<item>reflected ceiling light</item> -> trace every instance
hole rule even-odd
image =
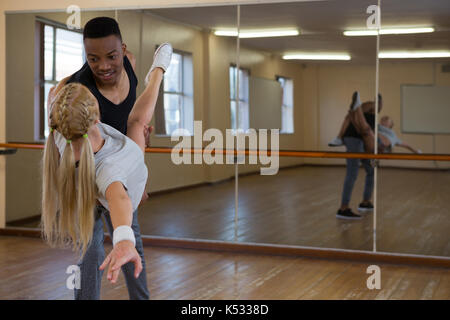
[[[400,28],[386,29],[382,29],[380,30],[380,34],[405,34],[424,33],[429,33],[434,32],[434,28],[430,27],[424,27],[420,28]]]
[[[377,31],[375,30],[354,30],[350,31],[345,31],[342,33],[346,36],[372,36],[377,35]]]
[[[238,34],[239,33],[235,30],[217,30],[213,33],[217,36],[225,36],[236,37]]]
[[[345,53],[321,53],[317,54],[313,53],[297,53],[295,54],[289,54],[283,55],[283,59],[286,60],[351,60],[351,56]]]
[[[384,29],[380,29],[380,34],[402,34],[419,33],[423,33],[434,32],[434,28],[429,27],[425,27],[423,28],[396,28]],[[348,31],[344,31],[344,35],[347,36],[351,37],[360,36],[375,36],[379,33],[378,32],[377,30],[346,30]]]
[[[409,34],[422,33],[426,33],[435,32],[434,28],[430,27],[422,27],[418,28],[398,28],[380,29],[379,33],[382,35],[391,34]],[[378,30],[349,30],[342,33],[346,36],[373,36],[378,34]]]
[[[382,59],[393,59],[398,58],[396,59],[405,58],[446,58],[450,57],[450,51],[387,51],[383,52],[379,52],[379,58]]]
[[[300,34],[299,30],[295,29],[262,29],[260,30],[241,30],[239,36],[241,38],[254,38],[273,37],[292,36],[296,36]],[[213,33],[218,36],[229,36],[236,37],[239,33],[235,30],[217,30]]]

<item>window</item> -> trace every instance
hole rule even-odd
[[[237,67],[231,65],[229,69],[230,83],[230,97],[231,119],[232,130],[240,129],[246,132],[249,128],[249,71],[245,69],[239,69],[239,111],[237,114],[237,101],[238,103],[237,94]]]
[[[42,139],[47,137],[49,132],[48,128],[47,109],[47,99],[50,88],[57,84],[60,80],[78,71],[82,66],[85,60],[83,46],[83,37],[81,31],[73,31],[66,29],[64,25],[54,24],[47,22],[39,22],[37,24],[37,31],[41,40],[39,49],[40,55],[38,55],[40,61],[39,84],[42,90],[39,90],[40,98],[40,114],[41,116],[39,138]]]
[[[171,135],[177,129],[184,129],[188,131],[190,135],[193,135],[194,119],[193,92],[193,75],[192,54],[174,50],[171,62],[169,67],[164,75],[163,88],[163,99],[158,101],[158,105],[163,104],[163,107],[159,106],[155,110],[156,134],[163,135]]]
[[[282,123],[280,133],[294,133],[293,116],[293,80],[288,78],[282,77],[277,77],[277,80],[280,84],[283,90],[282,95],[281,117]]]

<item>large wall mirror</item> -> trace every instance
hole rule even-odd
[[[338,136],[349,109],[354,91],[359,91],[362,102],[375,100],[376,37],[349,37],[343,34],[348,30],[366,28],[367,12],[370,1],[307,1],[287,3],[244,5],[240,6],[240,62],[242,70],[249,75],[249,118],[250,127],[273,129],[279,127],[279,150],[328,151],[342,152],[347,149],[343,145],[332,147],[327,145]],[[255,174],[239,177],[239,241],[249,242],[373,251],[373,215],[364,215],[358,220],[342,219],[335,216],[340,208],[345,176],[345,159],[279,157],[279,172],[274,175],[260,175],[258,170]],[[345,203],[355,211],[363,197],[372,198],[371,190],[364,192],[366,175],[362,167],[353,190],[346,191]],[[255,172],[255,168],[244,164],[239,171],[245,173]],[[273,104],[275,95],[279,101]]]
[[[227,138],[242,135],[248,149],[273,147],[276,143],[279,150],[346,152],[349,147],[335,141],[350,129],[342,130],[355,91],[359,93],[361,102],[375,102],[377,94],[376,64],[379,63],[379,90],[383,103],[378,120],[387,115],[391,116],[397,138],[426,153],[450,153],[445,108],[450,85],[449,58],[405,59],[388,59],[377,55],[377,38],[368,27],[374,12],[367,9],[378,1],[366,0],[331,1],[333,0],[260,4],[136,10],[81,11],[81,26],[95,16],[109,16],[118,20],[124,41],[136,58],[139,95],[157,45],[167,41],[173,45],[174,51],[171,68],[166,75],[153,121],[152,147],[173,147],[180,141],[171,141],[171,133],[178,128],[187,128],[192,134],[218,128],[225,148]],[[174,164],[169,153],[146,153],[146,160],[150,176],[147,187],[151,197],[138,209],[142,235],[164,237],[374,251],[374,213],[360,213],[360,219],[342,219],[336,216],[344,201],[355,213],[365,197],[374,202],[367,173],[375,175],[372,163],[356,164],[358,177],[350,191],[346,184],[346,159],[303,157],[259,158],[224,156],[221,163],[208,164],[192,155],[190,164]],[[68,30],[65,24],[69,15],[63,11],[6,14],[7,142],[42,142],[46,134],[44,113],[47,90],[63,77],[76,71],[84,62],[82,36],[78,30]],[[445,202],[449,162],[382,160],[378,162],[377,251],[444,256],[449,256],[448,213]],[[381,3],[382,29],[407,26],[434,27],[435,33],[399,35],[380,34],[380,52],[420,49],[450,51],[449,4],[444,0],[424,4],[420,1],[385,1]],[[40,201],[40,161],[42,154],[40,150],[21,150],[6,159],[6,218],[8,227],[38,227]],[[420,90],[426,91],[431,112],[424,111],[415,95]],[[186,136],[192,147],[207,147],[212,140]],[[411,152],[396,145],[390,152]],[[354,35],[361,31],[370,31],[372,35]],[[439,235],[439,242],[431,235]]]
[[[420,152],[434,154],[450,154],[450,148],[450,51],[450,2],[443,0],[430,2],[398,0],[400,1],[383,1],[381,7],[382,16],[380,48],[380,91],[383,95],[383,109],[380,113],[380,120],[385,119],[385,123],[379,123],[394,131],[397,141],[391,151],[397,153],[409,153]],[[379,177],[379,221],[378,225],[379,235],[378,250],[388,252],[396,252],[437,256],[450,256],[450,239],[448,231],[450,226],[450,210],[445,203],[450,179],[449,168],[450,163],[442,161],[414,161],[384,160],[380,162]]]
[[[93,17],[106,16],[117,19],[121,30],[123,41],[136,58],[136,74],[139,82],[137,93],[143,92],[144,79],[153,61],[153,55],[158,45],[164,42],[170,42],[174,49],[171,66],[167,71],[160,92],[160,97],[152,123],[154,129],[151,138],[151,147],[174,147],[178,141],[171,141],[171,135],[177,128],[186,128],[191,132],[183,138],[192,142],[192,147],[203,147],[204,143],[197,144],[192,135],[199,129],[200,134],[208,128],[216,128],[224,132],[231,127],[230,106],[230,88],[235,84],[230,81],[230,71],[237,63],[237,37],[219,37],[214,35],[214,31],[219,28],[236,29],[237,21],[236,5],[173,9],[97,11],[81,11],[81,27]],[[48,132],[44,115],[48,90],[60,80],[78,70],[85,63],[82,30],[69,30],[66,25],[69,15],[64,12],[7,14],[7,57],[8,63],[7,102],[10,107],[7,112],[7,141],[34,142],[43,141]],[[232,241],[235,235],[235,185],[232,179],[235,172],[233,162],[228,165],[208,165],[196,162],[197,155],[192,155],[191,164],[174,164],[169,153],[146,153],[146,160],[150,178],[147,187],[151,198],[139,209],[139,220],[142,234],[167,237]],[[39,223],[40,191],[40,160],[43,153],[39,150],[19,150],[17,154],[7,159],[7,226],[37,227]]]

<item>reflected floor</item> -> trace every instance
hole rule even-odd
[[[372,239],[373,213],[362,213],[363,219],[354,221],[337,219],[335,215],[339,205],[345,172],[345,167],[321,167],[305,166],[280,171],[276,176],[249,175],[239,178],[239,211],[237,235],[237,241],[362,250],[372,250]],[[450,212],[446,198],[450,191],[450,172],[423,170],[380,168],[378,174],[377,251],[446,256],[450,256]],[[204,186],[173,193],[153,196],[140,210],[140,222],[142,234],[176,237],[235,241],[234,216],[234,180],[211,186]],[[361,170],[353,192],[351,206],[355,211],[362,197],[365,172]]]

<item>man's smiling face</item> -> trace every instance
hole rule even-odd
[[[99,38],[85,38],[84,43],[85,51],[88,64],[93,73],[93,74],[97,81],[104,85],[113,85],[117,83],[123,69],[123,60],[125,52],[125,46],[120,39],[120,38],[115,35],[108,35],[110,36]]]

